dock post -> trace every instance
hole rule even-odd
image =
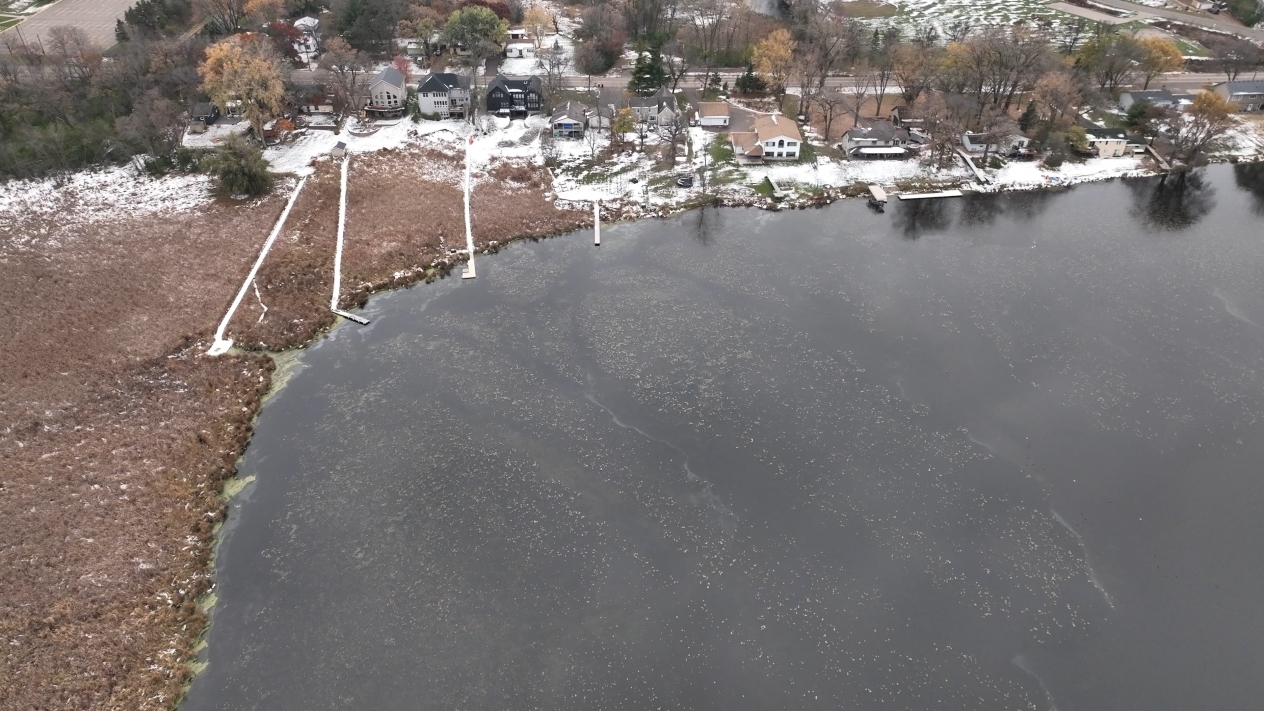
[[[600,229],[600,205],[599,200],[594,200],[594,246],[600,246],[601,242]]]

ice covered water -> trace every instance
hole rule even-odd
[[[302,357],[305,367],[265,409],[241,472],[257,478],[236,500],[217,563],[219,590],[206,660],[184,708],[751,709],[1174,709],[1251,706],[1264,684],[1246,669],[1260,665],[1261,496],[1264,245],[1253,209],[1264,194],[1258,174],[1226,165],[1177,186],[1147,181],[1086,186],[1072,191],[899,204],[873,215],[859,201],[793,214],[716,209],[607,228],[599,250],[587,233],[516,246],[481,262],[478,281],[449,280],[374,299],[371,328],[343,327]]]

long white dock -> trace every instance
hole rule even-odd
[[[254,280],[263,262],[280,232],[307,179],[305,176],[299,182],[261,250],[255,262],[227,312],[221,321],[214,336],[214,340],[206,355],[215,356],[220,355],[228,351],[233,346],[233,340],[225,338],[225,333],[231,319]]]
[[[472,134],[468,137],[466,146],[465,167],[464,206],[468,261],[465,269],[461,275],[463,279],[469,279],[476,278],[474,241],[472,237],[471,214],[471,161],[469,149],[475,140]]]

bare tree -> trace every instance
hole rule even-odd
[[[633,124],[634,131],[638,139],[639,150],[643,152],[646,138],[650,135],[651,129],[651,124],[649,121],[649,117],[647,112],[634,113]]]
[[[674,167],[677,147],[680,139],[684,132],[685,124],[681,117],[682,113],[678,112],[659,122],[658,131],[660,137],[668,143],[668,149],[665,162],[669,168]]]
[[[597,118],[599,122],[599,117],[590,118],[589,124],[586,128],[583,137],[584,143],[589,149],[591,158],[596,159],[600,149],[602,142],[600,137],[599,126],[592,125],[593,118]]]
[[[850,106],[848,96],[832,89],[821,94],[817,98],[817,102],[821,105],[824,122],[824,141],[828,144],[831,139],[833,125],[836,118],[846,112]]]
[[[367,73],[372,65],[367,56],[352,47],[343,38],[335,37],[326,42],[325,50],[319,61],[319,66],[330,73],[333,78],[334,93],[339,105],[339,113],[344,116],[351,110],[357,108],[359,98],[364,92],[367,86],[368,77]]]
[[[248,0],[194,0],[194,8],[197,15],[206,20],[216,30],[221,34],[230,34],[238,29],[238,22],[246,14],[245,7]]]

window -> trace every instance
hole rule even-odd
[[[779,146],[777,147],[785,147],[786,144],[784,140],[779,140],[777,145]]]

